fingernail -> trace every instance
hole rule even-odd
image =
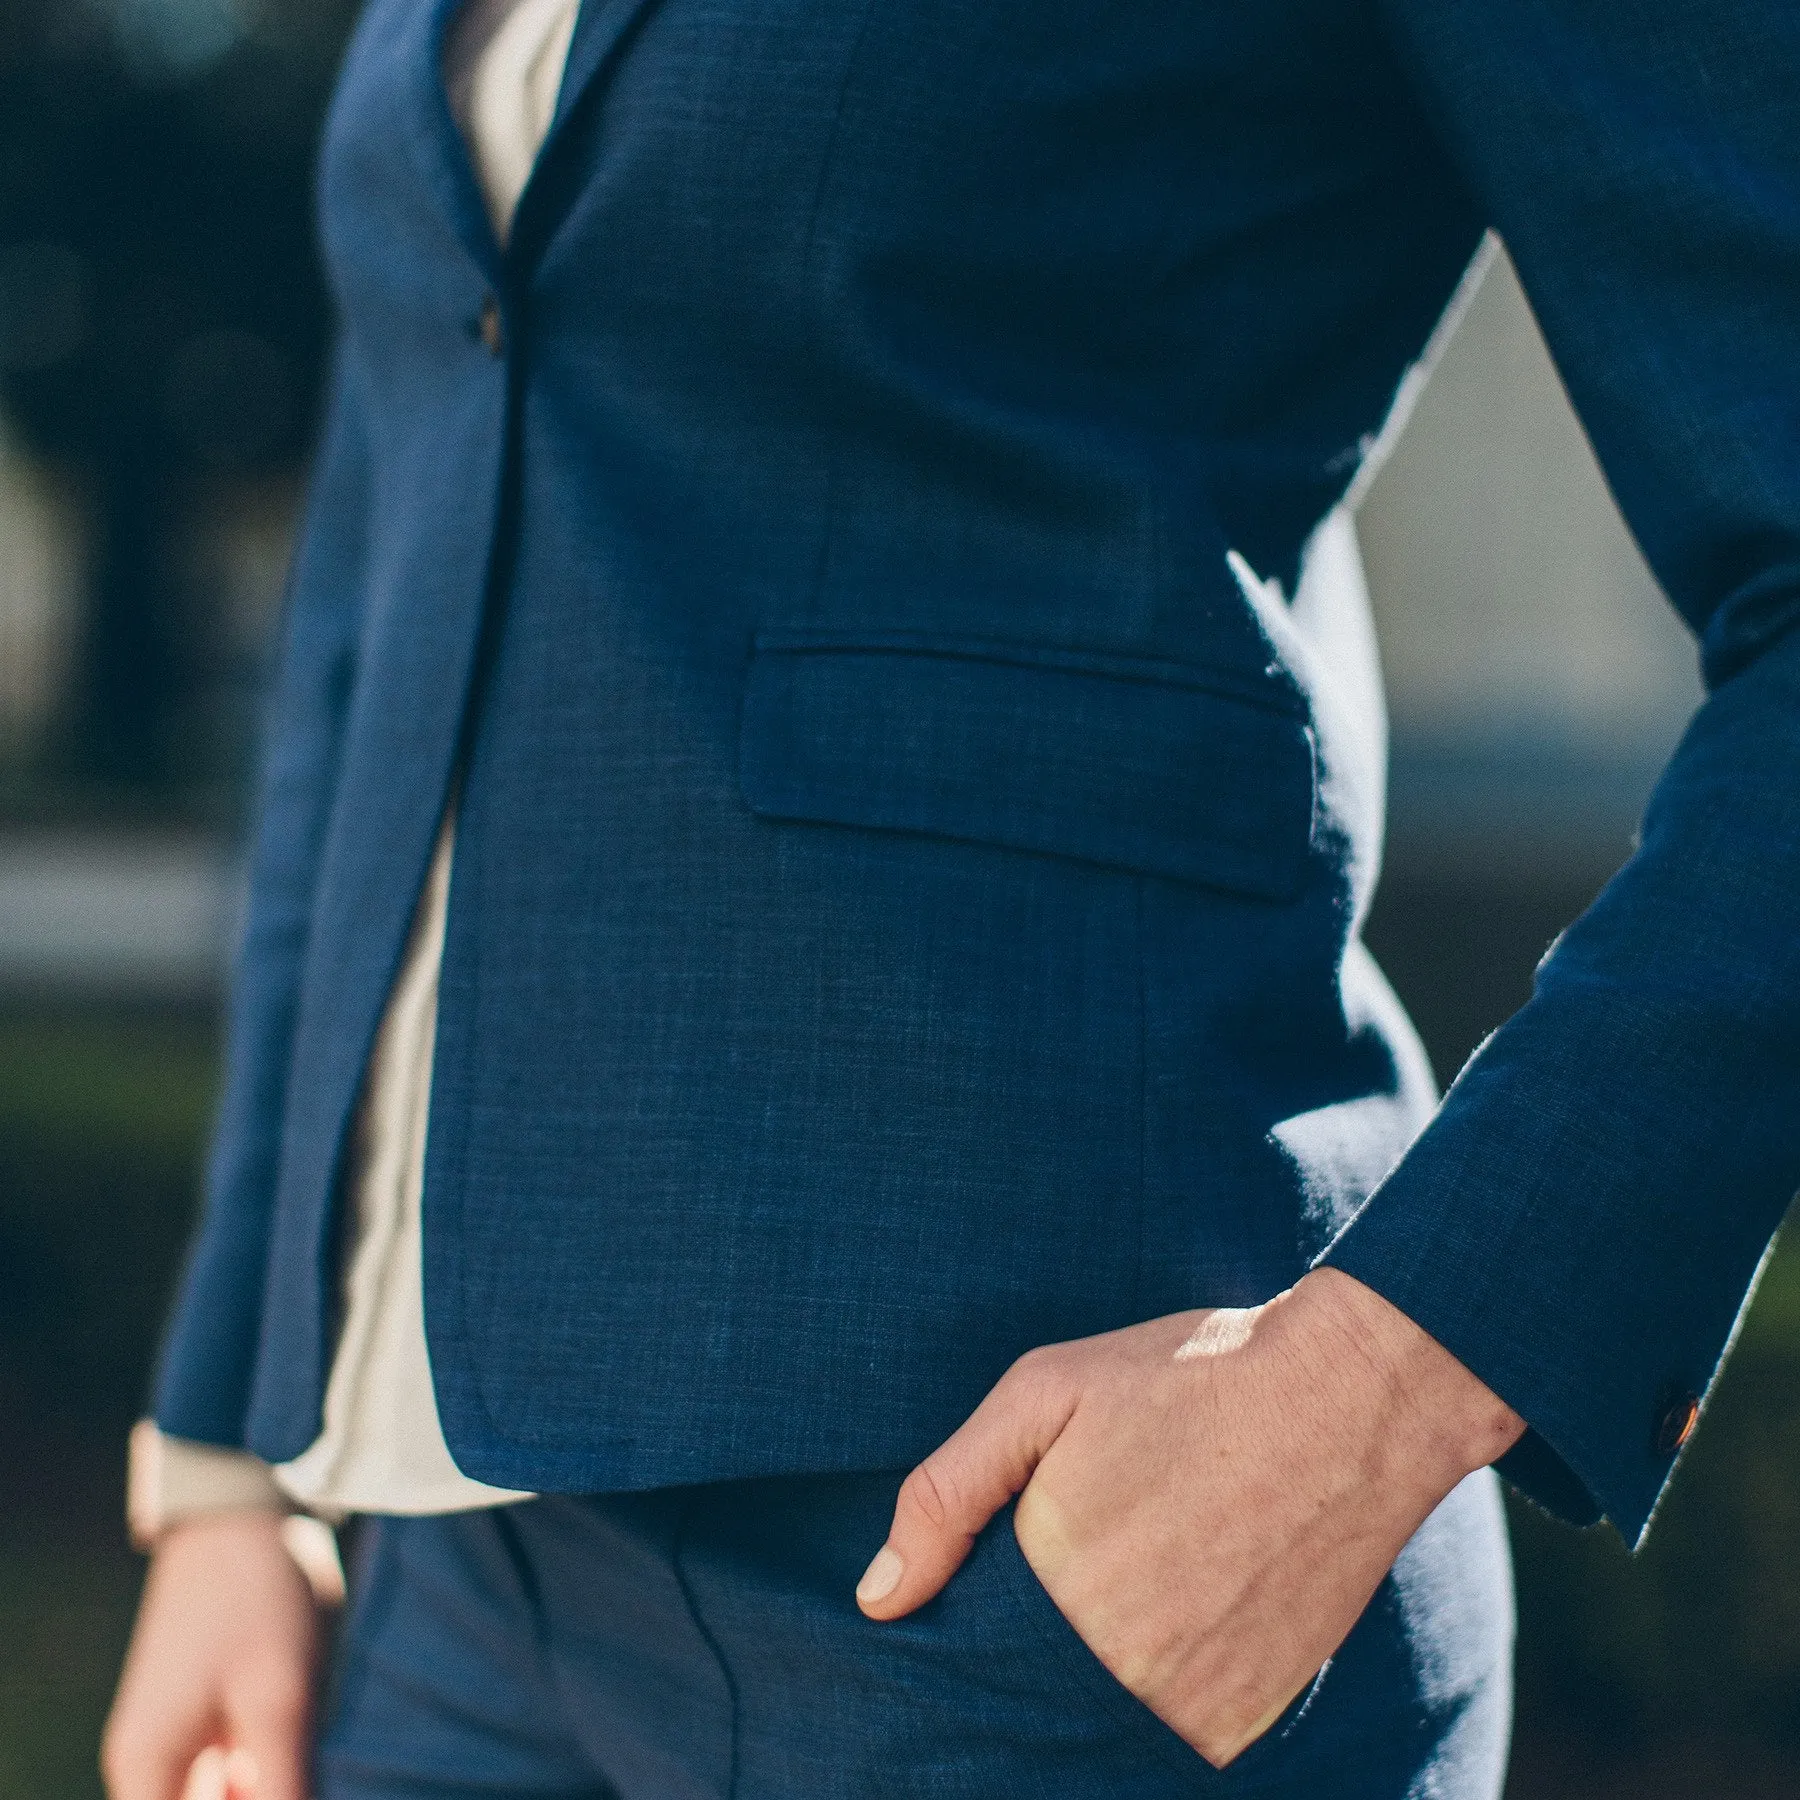
[[[884,1545],[876,1554],[858,1584],[855,1596],[863,1604],[876,1604],[888,1597],[898,1585],[904,1572],[904,1562],[891,1546]]]

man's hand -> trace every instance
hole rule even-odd
[[[322,1634],[314,1593],[282,1540],[282,1519],[271,1513],[240,1511],[198,1516],[173,1526],[157,1546],[103,1744],[102,1765],[110,1800],[179,1800],[202,1751],[233,1800],[305,1800],[315,1679]]]
[[[1525,1423],[1403,1313],[1350,1276],[1322,1269],[1258,1309],[1186,1313],[1028,1354],[1017,1362],[964,1425],[906,1479],[889,1536],[857,1589],[863,1612],[882,1621],[908,1614],[943,1588],[995,1511],[1018,1493],[1015,1527],[1023,1554],[1061,1611],[1111,1672],[1213,1765],[1223,1767],[1273,1724],[1342,1642],[1414,1530],[1465,1475],[1497,1458],[1521,1435]]]

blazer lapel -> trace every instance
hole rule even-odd
[[[422,0],[415,10],[404,53],[410,72],[411,135],[424,178],[459,243],[490,281],[498,285],[539,233],[531,228],[544,203],[537,196],[540,174],[584,96],[594,86],[633,24],[655,0],[582,0],[552,123],[516,212],[508,249],[504,254],[494,235],[467,147],[451,113],[443,75],[444,48],[449,29],[465,0]]]
[[[517,264],[531,261],[554,230],[556,218],[569,198],[567,184],[552,179],[573,122],[589,95],[598,89],[633,27],[657,0],[581,0],[580,6],[553,118],[514,216],[508,247],[508,259]]]
[[[579,101],[607,65],[629,29],[654,0],[582,0],[555,112],[545,150],[549,149]]]
[[[413,23],[405,45],[405,58],[410,74],[411,139],[430,190],[460,244],[491,282],[499,281],[502,254],[493,232],[467,147],[451,112],[444,79],[443,58],[447,33],[464,0],[420,0],[413,10]]]

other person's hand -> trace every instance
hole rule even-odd
[[[232,1800],[305,1800],[315,1686],[322,1634],[319,1608],[311,1588],[282,1540],[282,1519],[271,1513],[236,1511],[197,1516],[173,1526],[157,1545],[103,1744],[102,1767],[110,1800],[180,1800],[197,1758],[211,1750]]]
[[[1061,1611],[1115,1677],[1215,1766],[1223,1767],[1271,1726],[1342,1642],[1412,1533],[1463,1477],[1499,1457],[1523,1432],[1525,1422],[1404,1314],[1355,1279],[1327,1268],[1257,1309],[1189,1312],[1029,1353],[1013,1366],[966,1423],[906,1479],[889,1534],[857,1590],[865,1614],[886,1621],[913,1611],[943,1588],[991,1517],[1016,1493],[1015,1528],[1023,1554]]]

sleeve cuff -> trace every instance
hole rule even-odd
[[[148,1550],[169,1527],[183,1519],[210,1512],[262,1511],[285,1516],[297,1510],[277,1484],[268,1465],[251,1453],[169,1436],[148,1419],[140,1421],[130,1433],[127,1490],[127,1518],[133,1544]]]

